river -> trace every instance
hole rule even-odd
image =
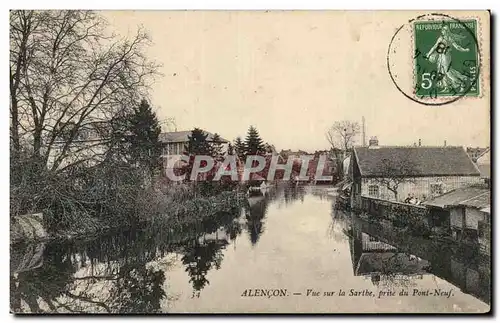
[[[438,244],[418,238],[404,239],[388,228],[366,222],[362,219],[335,209],[335,192],[326,187],[282,188],[271,191],[266,198],[251,198],[250,207],[235,214],[221,214],[219,219],[177,232],[164,232],[152,230],[116,232],[108,235],[86,240],[11,247],[11,310],[17,313],[47,312],[78,313],[308,313],[365,313],[388,312],[408,313],[463,312],[485,312],[489,310],[490,286],[490,261],[451,248],[445,250]],[[398,295],[405,290],[409,295]]]

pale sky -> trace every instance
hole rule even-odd
[[[160,118],[175,118],[178,130],[189,130],[197,126],[232,141],[237,136],[244,137],[249,126],[255,125],[264,140],[275,145],[277,149],[299,149],[310,151],[330,148],[324,133],[334,121],[347,119],[360,121],[365,116],[367,137],[378,136],[381,145],[407,145],[422,139],[422,145],[442,145],[445,139],[448,145],[473,146],[489,146],[489,88],[484,81],[482,98],[463,98],[452,104],[435,107],[425,106],[409,100],[398,91],[389,77],[386,61],[388,45],[395,30],[417,14],[410,12],[274,11],[269,12],[221,11],[107,11],[103,13],[115,31],[123,35],[133,34],[138,25],[143,25],[152,38],[154,44],[146,52],[149,57],[162,64],[163,77],[158,78],[151,93],[151,100]],[[403,70],[412,75],[412,67],[409,63]],[[484,53],[489,53],[489,34],[485,46]],[[490,28],[482,22],[485,33]]]

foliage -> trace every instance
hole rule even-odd
[[[216,161],[222,161],[224,156],[223,147],[223,143],[222,139],[219,134],[215,133],[213,136],[212,141],[210,144],[211,152],[211,156],[215,158]]]
[[[232,191],[226,191],[214,196],[204,197],[199,197],[179,203],[172,204],[151,218],[149,225],[156,228],[165,227],[167,228],[180,225],[183,226],[190,225],[208,219],[215,216],[221,212],[232,212],[246,203],[246,200],[239,193]]]
[[[235,152],[234,147],[232,144],[233,143],[228,143],[228,147],[227,154],[230,155],[234,155]]]
[[[246,149],[245,144],[242,140],[241,137],[237,137],[234,142],[234,150],[240,161],[243,162],[245,161],[245,155]]]
[[[97,157],[97,152],[86,156],[83,151],[98,147],[107,141],[110,129],[110,121],[112,117],[130,110],[140,98],[147,96],[147,90],[157,72],[158,65],[148,60],[143,53],[150,42],[148,35],[140,28],[132,38],[121,38],[108,34],[106,21],[100,16],[92,11],[80,10],[35,11],[15,10],[10,13],[10,134],[13,155],[16,161],[24,144],[39,171],[45,168],[55,171],[69,165],[78,164]],[[90,136],[97,138],[92,144],[80,145],[82,139],[86,139]],[[105,156],[106,152],[100,151],[100,156]]]
[[[254,126],[250,126],[248,130],[244,145],[245,147],[245,156],[254,155],[261,155],[265,154],[265,148],[263,140],[261,139],[259,134],[257,130]]]
[[[358,122],[347,120],[337,121],[327,130],[326,137],[332,148],[336,148],[345,151],[351,150],[356,141],[356,137],[360,134],[360,126]]]
[[[207,140],[208,135],[202,129],[198,128],[194,128],[191,133],[188,137],[188,143],[185,148],[186,153],[189,155],[211,155],[211,147]]]
[[[161,170],[161,143],[159,140],[161,129],[158,120],[149,103],[144,98],[139,105],[126,115],[117,117],[112,120],[112,131],[110,143],[110,149],[114,149],[117,155],[125,159],[128,163],[143,167],[149,171],[151,175],[156,174]]]
[[[326,140],[330,143],[331,147],[331,154],[335,157],[336,163],[337,176],[341,181],[343,178],[343,161],[347,156],[349,151],[351,151],[354,146],[356,139],[360,132],[360,126],[358,122],[347,120],[337,121],[330,127],[326,133]]]
[[[385,187],[394,194],[395,201],[398,201],[398,190],[399,186],[403,183],[414,183],[417,172],[416,164],[408,157],[403,158],[393,159],[383,159],[379,161],[378,170],[379,174],[377,178],[373,178],[375,182]]]

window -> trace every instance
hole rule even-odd
[[[368,190],[369,196],[372,197],[379,197],[379,189],[378,185],[369,185]]]
[[[439,195],[443,194],[443,184],[441,183],[434,183],[430,184],[430,191],[431,195]]]

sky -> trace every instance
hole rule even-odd
[[[148,57],[163,65],[160,71],[163,75],[155,81],[151,93],[151,101],[161,119],[174,118],[179,131],[199,127],[233,141],[238,136],[244,137],[249,126],[254,124],[264,141],[274,144],[278,150],[287,149],[311,151],[330,148],[324,132],[337,120],[361,121],[363,115],[366,121],[366,137],[377,136],[381,145],[410,145],[421,139],[423,145],[443,145],[446,139],[447,145],[470,146],[489,146],[489,89],[484,83],[482,98],[463,98],[451,104],[431,107],[413,102],[399,92],[390,79],[387,68],[387,49],[392,36],[398,28],[416,14],[411,12],[280,11],[103,11],[113,30],[124,36],[134,34],[138,26],[142,25],[152,38],[153,45],[145,51]],[[411,62],[398,68],[410,78],[413,72]],[[400,53],[412,53],[409,49],[402,45]]]

